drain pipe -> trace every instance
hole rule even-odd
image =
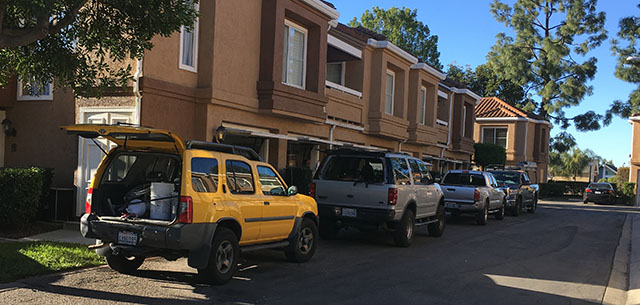
[[[140,77],[143,71],[143,61],[142,57],[137,60],[137,64],[136,71],[133,78],[134,78],[135,84],[133,87],[133,91],[135,98],[134,124],[141,125],[140,117],[141,107],[141,102],[142,94],[140,88]]]
[[[333,141],[334,132],[336,125],[331,125],[329,133],[329,141],[332,143]],[[333,145],[334,144],[329,144],[329,148],[332,149],[333,149]]]

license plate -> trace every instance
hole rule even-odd
[[[342,211],[342,216],[347,217],[357,217],[357,210],[355,209],[347,208],[343,208]]]
[[[454,203],[451,203],[447,202],[446,204],[445,202],[445,207],[448,208],[457,208],[455,209],[459,208],[459,205]]]
[[[132,245],[136,245],[137,243],[138,237],[137,233],[125,231],[120,231],[118,234],[118,243],[121,244]]]
[[[595,191],[595,194],[600,194],[603,192],[599,191]]]

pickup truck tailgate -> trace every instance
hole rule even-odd
[[[440,185],[444,195],[445,202],[454,202],[459,203],[474,204],[474,193],[477,187],[469,186],[447,185]]]

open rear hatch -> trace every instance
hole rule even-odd
[[[182,171],[182,162],[181,158],[186,146],[180,137],[165,130],[141,127],[114,125],[79,124],[60,127],[69,134],[91,139],[103,137],[118,145],[118,149],[111,152],[101,164],[97,170],[87,197],[87,212],[92,212],[104,220],[164,224],[168,224],[174,222],[179,213],[179,203]]]

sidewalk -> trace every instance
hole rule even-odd
[[[616,252],[614,256],[610,278],[603,299],[602,304],[620,304],[635,305],[640,304],[640,214],[627,214],[623,227]]]
[[[81,234],[79,230],[65,229],[61,229],[59,230],[53,231],[19,239],[21,241],[38,241],[42,240],[49,241],[56,241],[73,243],[82,244],[88,245],[95,244],[95,239],[90,239],[84,238]]]

